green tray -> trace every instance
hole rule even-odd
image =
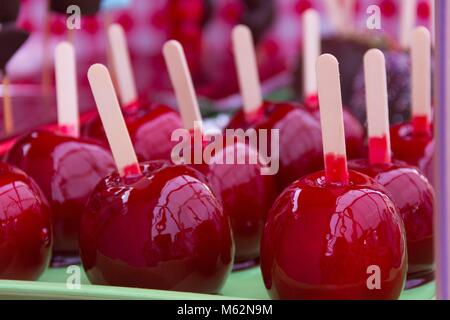
[[[139,299],[162,300],[175,300],[179,299],[194,300],[262,299],[269,299],[264,287],[259,267],[232,273],[226,283],[220,295],[210,295],[169,291],[129,288],[106,286],[90,285],[84,273],[82,273],[81,284],[81,289],[68,289],[66,286],[66,280],[68,276],[65,269],[48,269],[39,280],[34,282],[26,281],[16,281],[0,280],[0,299]],[[435,288],[434,283],[430,283],[419,288],[406,291],[402,294],[401,300],[429,300],[434,298]]]

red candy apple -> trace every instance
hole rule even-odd
[[[46,131],[36,131],[20,139],[7,154],[6,161],[20,168],[36,181],[50,202],[52,212],[54,239],[54,252],[58,255],[76,255],[78,250],[78,233],[81,214],[85,209],[86,202],[93,189],[102,178],[114,170],[114,163],[110,152],[101,144],[91,140],[80,139]]]
[[[410,166],[403,162],[395,161],[389,164],[370,165],[368,161],[364,160],[354,160],[349,163],[349,168],[365,174],[373,178],[381,185],[385,187],[387,193],[394,202],[398,208],[405,227],[406,232],[408,257],[408,269],[407,288],[418,286],[432,279],[434,268],[433,239],[433,210],[434,192],[432,187],[424,175],[419,172],[417,168]]]
[[[79,124],[75,54],[73,45],[67,42],[62,42],[57,45],[55,52],[55,68],[56,78],[58,127],[55,133],[41,130],[33,132],[18,140],[6,156],[8,162],[22,169],[37,182],[49,201],[52,211],[52,218],[54,237],[54,244],[53,249],[55,254],[53,260],[53,265],[69,264],[74,257],[78,255],[78,233],[81,214],[83,213],[88,197],[93,189],[100,180],[114,169],[114,163],[110,152],[100,143],[87,139],[79,139]]]
[[[117,172],[105,178],[94,190],[88,204],[88,209],[82,218],[80,240],[80,249],[83,265],[90,281],[95,284],[210,293],[217,293],[223,285],[232,265],[233,259],[233,246],[228,218],[223,212],[219,202],[205,184],[201,182],[202,176],[194,170],[184,166],[175,166],[160,162],[141,164],[142,175],[121,178]]]
[[[259,161],[258,152],[248,144],[236,141],[234,136],[227,142],[227,137],[218,136],[214,139],[223,139],[222,147],[217,149],[207,161],[203,160],[201,164],[195,164],[193,155],[196,150],[192,145],[190,164],[205,175],[208,184],[214,193],[221,201],[225,213],[230,217],[235,245],[235,270],[253,266],[259,257],[260,238],[267,214],[276,196],[275,184],[271,175],[262,174],[264,166]],[[203,153],[213,142],[209,143],[203,137],[203,143],[199,143],[198,146],[202,145],[200,152]],[[250,163],[249,159],[258,159],[257,163]]]
[[[418,167],[422,172],[426,173],[427,177],[430,181],[433,181],[433,172],[431,163],[434,155],[434,140],[431,125],[423,123],[424,119],[413,119],[413,122],[409,122],[392,126],[390,130],[393,154],[396,159],[402,160],[411,165]],[[418,122],[422,122],[422,124],[413,124]]]
[[[257,151],[248,145],[243,143],[236,143],[226,146],[220,151],[215,154],[210,163],[208,173],[206,174],[209,184],[214,192],[220,196],[224,210],[230,217],[236,249],[235,259],[237,263],[244,263],[259,258],[259,254],[260,240],[265,220],[276,196],[275,187],[272,176],[266,175],[262,175],[261,171],[263,167],[261,164],[220,164],[216,163],[216,159],[226,160],[230,155],[235,154],[237,159],[257,156]]]
[[[427,176],[430,181],[433,181],[433,170],[427,167],[434,153],[434,148],[431,118],[432,120],[431,99],[431,43],[429,31],[423,27],[419,27],[414,31],[412,41],[411,50],[412,72],[412,95],[411,99],[412,107],[412,118],[411,122],[394,126],[391,131],[393,153],[395,158],[402,160],[412,165],[419,167],[423,172],[427,172]]]
[[[433,212],[434,192],[432,187],[424,175],[415,167],[410,166],[403,162],[392,160],[391,155],[389,133],[389,118],[385,60],[381,50],[369,50],[364,59],[366,82],[367,107],[369,136],[369,160],[354,160],[349,163],[349,168],[370,176],[386,189],[389,195],[398,208],[405,227],[408,251],[408,279],[407,284],[408,288],[422,284],[433,277]]]
[[[246,129],[251,128],[256,130],[265,129],[270,133],[273,130],[279,130],[279,171],[275,177],[278,191],[280,192],[291,183],[297,179],[322,168],[323,168],[320,123],[311,114],[303,109],[300,104],[292,103],[280,103],[264,102],[257,116],[251,121],[247,121],[245,115],[245,111],[238,111],[227,126],[227,129]]]
[[[178,98],[178,103],[183,119],[187,141],[181,143],[188,143],[190,155],[183,154],[181,160],[193,165],[200,170],[207,176],[209,185],[217,196],[221,199],[225,213],[230,217],[236,246],[236,269],[251,266],[259,256],[259,246],[262,229],[268,211],[275,197],[274,184],[271,176],[263,174],[263,166],[260,161],[258,151],[251,145],[239,140],[246,138],[233,135],[226,137],[219,135],[212,137],[204,137],[201,127],[202,121],[190,75],[181,45],[175,41],[170,41],[164,47],[164,54],[174,88]],[[207,152],[210,148],[212,152]]]
[[[296,182],[285,190],[276,201],[269,215],[264,232],[261,249],[261,267],[265,284],[272,298],[281,299],[397,299],[402,291],[407,267],[406,248],[401,220],[395,205],[376,182],[364,175],[350,171],[348,184],[343,185],[327,183],[324,172],[315,173]],[[370,290],[366,284],[370,274],[370,266],[375,266],[381,270],[381,290]]]
[[[114,156],[118,171],[103,179],[94,190],[88,202],[88,209],[82,218],[80,236],[80,251],[84,268],[91,282],[97,284],[207,293],[218,293],[232,268],[234,249],[228,215],[224,214],[219,202],[207,185],[203,182],[204,176],[190,167],[172,165],[165,162],[152,162],[139,165],[124,122],[108,70],[102,65],[94,65],[89,69],[88,76],[101,118]]]
[[[324,152],[325,172],[314,173],[295,182],[280,195],[269,214],[264,230],[261,248],[261,267],[265,284],[271,296],[277,299],[397,299],[403,289],[407,267],[404,228],[397,208],[393,201],[388,197],[384,188],[367,176],[347,169],[341,95],[340,90],[338,62],[332,55],[323,55],[318,59],[317,68]]]
[[[42,192],[34,182],[20,170],[0,161],[0,187],[2,191],[0,197],[0,279],[17,280],[37,280],[46,268],[50,260],[52,243],[52,234],[50,208]]]

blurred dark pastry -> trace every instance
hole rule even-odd
[[[15,22],[18,16],[20,7],[20,1],[18,0],[0,0],[0,24],[4,24],[11,23]]]
[[[76,5],[80,7],[82,15],[95,15],[99,11],[101,0],[50,0],[50,11],[57,13],[63,14],[67,14],[67,8],[72,5]]]

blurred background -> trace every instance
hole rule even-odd
[[[67,16],[49,11],[47,0],[22,0],[16,26],[29,32],[29,38],[7,64],[6,69],[11,84],[10,91],[13,105],[14,131],[11,136],[18,135],[37,126],[54,122],[56,118],[54,90],[53,51],[58,41],[70,39],[75,46],[77,54],[81,109],[85,112],[94,109],[92,97],[88,86],[86,74],[89,65],[97,62],[108,63],[108,51],[105,30],[110,23],[120,23],[126,31],[128,42],[140,95],[145,99],[166,103],[175,106],[161,50],[163,43],[169,39],[177,39],[183,44],[198,93],[201,97],[204,116],[213,116],[228,114],[240,106],[237,80],[230,45],[230,33],[233,26],[242,23],[249,25],[253,32],[256,44],[261,78],[266,95],[274,99],[296,99],[301,93],[295,94],[300,85],[295,74],[299,67],[302,34],[300,14],[309,8],[318,9],[322,14],[324,37],[332,36],[335,32],[327,13],[323,0],[149,0],[111,1],[115,5],[105,6],[96,15],[82,16],[81,29],[68,32],[66,25]],[[351,26],[351,37],[361,37],[368,33],[375,37],[394,40],[398,38],[400,8],[401,0],[335,0],[340,2],[351,1],[354,10]],[[366,27],[367,7],[374,4],[380,6],[382,18],[382,30],[369,31]],[[428,0],[417,0],[416,24],[430,27],[430,4]],[[344,101],[361,120],[363,115],[359,113],[361,98],[350,93],[345,93]],[[401,121],[405,110],[401,110],[392,116],[394,121]],[[353,75],[348,85],[354,88],[357,76]],[[0,124],[1,139],[8,138]],[[0,87],[0,96],[4,88]]]

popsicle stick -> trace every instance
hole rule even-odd
[[[325,5],[327,13],[331,22],[338,33],[342,33],[346,31],[347,30],[345,16],[345,11],[340,7],[339,2],[338,0],[325,0]]]
[[[75,30],[73,29],[67,28],[67,40],[69,43],[74,44],[75,36]]]
[[[122,106],[130,105],[136,102],[138,98],[134,75],[128,49],[125,33],[122,27],[118,24],[112,24],[108,30],[109,46],[110,44],[112,61],[114,66],[114,72],[118,86],[120,99]]]
[[[68,42],[60,42],[55,49],[55,62],[57,105],[58,124],[62,132],[71,136],[78,137],[79,135],[79,121],[78,98],[77,86],[76,65],[75,52],[72,44]]]
[[[201,129],[202,120],[198,103],[191,76],[183,49],[180,43],[175,40],[170,40],[163,46],[163,53],[170,77],[176,96],[178,105],[185,129],[193,131],[197,129]]]
[[[369,161],[371,165],[380,164],[387,164],[392,162],[389,123],[388,94],[387,87],[387,81],[385,59],[384,55],[379,49],[371,49],[365,54],[364,61],[365,75],[366,97],[366,102],[368,125],[369,147]]]
[[[263,101],[260,82],[253,39],[250,29],[244,25],[237,25],[232,32],[232,39],[234,55],[237,70],[240,89],[243,99],[243,105],[246,116],[251,117],[258,112],[262,105]]]
[[[14,130],[14,124],[13,113],[11,95],[10,97],[9,88],[10,84],[8,75],[5,73],[3,73],[2,88],[3,86],[3,109],[4,127],[5,135],[8,136],[12,134]]]
[[[412,38],[411,56],[412,62],[412,116],[414,128],[417,132],[429,131],[431,119],[431,39],[429,31],[424,27],[419,27],[414,30]]]
[[[137,175],[141,173],[139,165],[121,110],[113,84],[107,68],[101,64],[94,64],[89,68],[88,77],[90,84],[100,117],[104,127],[108,141],[110,145],[119,173],[123,177]]]
[[[307,99],[312,96],[317,96],[317,86],[316,63],[317,59],[321,53],[320,17],[318,12],[313,9],[309,9],[302,15],[303,45],[303,86],[304,98]]]
[[[417,0],[403,0],[398,3],[401,3],[400,29],[399,32],[399,43],[403,49],[407,49],[410,47],[411,37],[411,32],[414,28],[416,23],[416,18]]]
[[[318,95],[319,99],[321,123],[326,177],[328,183],[348,184],[348,174],[346,148],[343,118],[343,111],[338,62],[335,57],[329,54],[324,54],[319,57],[317,62]]]

